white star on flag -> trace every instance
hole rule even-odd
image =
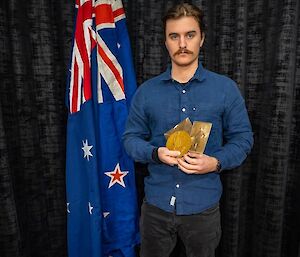
[[[106,218],[110,213],[111,212],[103,212],[103,217]]]
[[[89,162],[89,158],[91,155],[91,157],[93,156],[91,152],[92,151],[90,151],[93,146],[91,145],[90,147],[88,144],[87,138],[84,143],[84,141],[82,141],[83,145],[82,149],[84,152],[84,158],[86,158]]]
[[[94,207],[90,205],[92,204],[90,202],[88,203],[89,207],[89,213],[92,214],[92,211]]]
[[[120,163],[118,163],[115,168],[114,171],[109,172],[105,172],[105,174],[111,178],[109,184],[108,188],[112,187],[113,185],[117,183],[123,187],[126,187],[124,181],[124,177],[130,172],[126,171],[121,171],[119,164]]]

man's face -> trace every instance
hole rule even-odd
[[[166,25],[166,39],[165,44],[170,56],[172,61],[172,65],[175,65],[183,67],[187,67],[193,64],[198,63],[198,57],[200,49],[204,41],[204,34],[201,35],[200,27],[197,21],[192,17],[182,17],[178,19],[173,19],[167,20]]]

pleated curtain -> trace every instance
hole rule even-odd
[[[206,68],[225,75],[236,81],[245,99],[254,133],[255,143],[252,152],[240,168],[223,172],[221,176],[224,192],[221,200],[222,236],[217,252],[217,257],[300,257],[300,55],[300,0],[200,0],[190,1],[204,10],[206,25],[206,39],[199,58]],[[0,5],[0,257],[67,257],[66,238],[65,160],[66,124],[67,110],[65,106],[66,76],[70,57],[74,19],[74,1],[18,0],[1,0]],[[170,62],[164,44],[164,38],[161,18],[167,9],[180,1],[128,0],[124,2],[138,84],[164,71]],[[147,166],[136,163],[137,183],[140,203],[143,196],[143,177],[147,175]],[[185,257],[184,248],[179,242],[171,256]]]

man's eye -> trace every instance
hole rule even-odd
[[[177,39],[179,37],[176,35],[172,35],[169,37],[173,40]]]
[[[187,38],[190,39],[194,37],[194,34],[190,33],[188,35],[187,33]]]

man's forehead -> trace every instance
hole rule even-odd
[[[194,17],[185,16],[177,19],[170,19],[166,21],[166,32],[167,30],[169,34],[171,31],[175,33],[186,33],[190,31],[199,31],[200,29],[199,23],[197,21]]]
[[[175,31],[169,30],[171,31],[167,31],[168,36],[169,35],[176,34],[186,34],[193,33],[197,33],[197,31],[195,30],[179,31]]]

